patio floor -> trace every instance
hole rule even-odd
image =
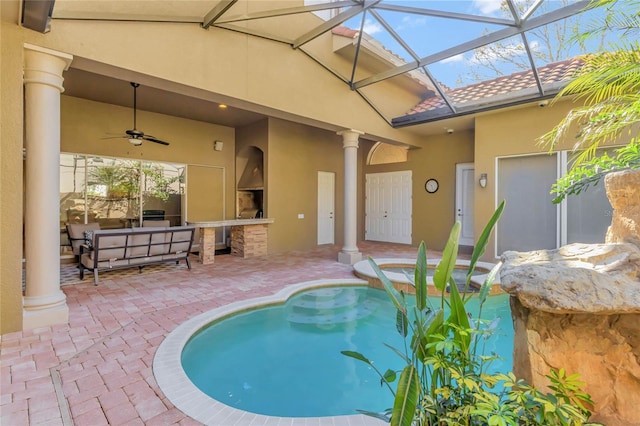
[[[340,246],[324,246],[313,250],[291,252],[259,258],[245,259],[229,255],[217,256],[214,264],[202,265],[193,256],[191,272],[183,263],[144,269],[141,275],[135,269],[100,273],[100,284],[94,287],[91,273],[84,281],[62,286],[69,308],[70,323],[0,336],[0,424],[4,426],[23,425],[180,425],[199,424],[174,407],[166,398],[157,385],[152,372],[152,363],[157,347],[169,332],[186,320],[198,314],[235,301],[270,295],[288,285],[310,280],[354,277],[352,267],[336,262]],[[415,258],[417,248],[405,245],[363,242],[358,245],[364,256]],[[77,271],[74,265],[61,265],[62,283],[73,281]],[[436,257],[438,253],[429,253],[429,257]]]

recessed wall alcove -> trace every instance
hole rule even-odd
[[[238,152],[236,156],[236,172],[237,186],[236,209],[236,216],[246,218],[252,215],[262,217],[264,206],[264,155],[261,149],[254,146],[247,146]]]

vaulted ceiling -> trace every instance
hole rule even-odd
[[[160,22],[218,28],[238,32],[288,45],[312,59],[364,99],[392,127],[408,126],[465,116],[476,112],[548,98],[556,94],[580,64],[576,57],[603,48],[609,39],[605,37],[594,43],[579,43],[570,41],[604,13],[598,9],[586,9],[589,1],[551,0],[484,0],[462,1],[376,0],[286,0],[280,1],[200,0],[136,1],[126,0],[24,0],[23,25],[42,31],[55,31],[55,20],[74,20]],[[262,115],[239,110],[228,111],[216,117],[203,117],[197,101],[176,97],[169,105],[175,105],[173,114],[228,125],[239,125],[260,119]],[[127,94],[116,96],[106,80],[103,92],[92,95],[115,104],[130,104]],[[82,71],[76,71],[69,80],[68,94],[85,93]],[[327,38],[331,39],[331,49],[327,50]]]

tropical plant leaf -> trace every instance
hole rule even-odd
[[[382,413],[373,412],[364,410],[359,410],[359,408],[356,412],[372,417],[379,419],[387,423],[391,422],[390,421],[390,417],[389,416]]]
[[[404,360],[407,364],[411,363],[411,359],[406,356],[406,355],[396,348],[386,343],[382,343],[394,352]]]
[[[416,354],[424,363],[428,357],[433,355],[436,350],[434,344],[441,339],[437,337],[442,335],[444,322],[444,311],[439,308],[433,315],[427,326],[426,330],[422,331],[422,335],[418,343],[420,344],[420,350],[415,352]]]
[[[376,273],[383,285],[392,302],[396,308],[406,314],[406,307],[404,303],[404,299],[401,293],[397,291],[391,282],[388,278],[371,257],[368,258],[370,264]]]
[[[395,381],[397,376],[396,372],[394,370],[388,369],[384,374],[382,379],[386,382],[389,383],[391,383]]]
[[[391,426],[412,426],[416,412],[420,390],[420,384],[418,371],[411,365],[407,365],[403,370],[398,381],[398,385],[391,418]]]
[[[463,352],[467,353],[469,349],[471,340],[471,335],[468,333],[464,333],[461,331],[471,329],[464,302],[460,296],[459,292],[455,283],[451,279],[450,288],[450,305],[451,313],[448,322],[456,326],[454,329],[454,334],[456,335],[456,339]]]
[[[495,280],[495,278],[502,265],[498,262],[491,270],[487,275],[484,280],[479,292],[479,304],[483,305],[489,295]]]
[[[426,247],[424,241],[422,241],[418,250],[416,262],[414,283],[416,294],[416,304],[418,309],[422,310],[426,308],[427,292],[427,260]]]
[[[433,278],[434,285],[439,291],[443,292],[446,286],[449,281],[456,264],[461,226],[460,222],[457,221],[453,226],[448,240],[443,251],[442,257],[435,270]]]
[[[465,288],[467,288],[478,261],[486,251],[486,248],[489,242],[489,238],[492,231],[500,217],[505,207],[505,200],[503,200],[496,209],[480,235],[475,245],[471,258],[467,274]]]
[[[396,313],[396,328],[400,335],[401,334],[405,338],[408,334],[408,319],[405,313],[397,308]]]
[[[363,355],[357,352],[353,351],[341,351],[342,354],[349,357],[359,360],[368,364],[371,365],[372,363],[370,360]]]

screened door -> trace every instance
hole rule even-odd
[[[541,249],[552,249],[558,246],[558,236],[559,210],[558,206],[552,203],[553,197],[550,193],[551,186],[558,179],[557,155],[535,155],[498,159],[498,202],[506,200],[505,210],[497,226],[497,255],[507,250],[526,251]]]

